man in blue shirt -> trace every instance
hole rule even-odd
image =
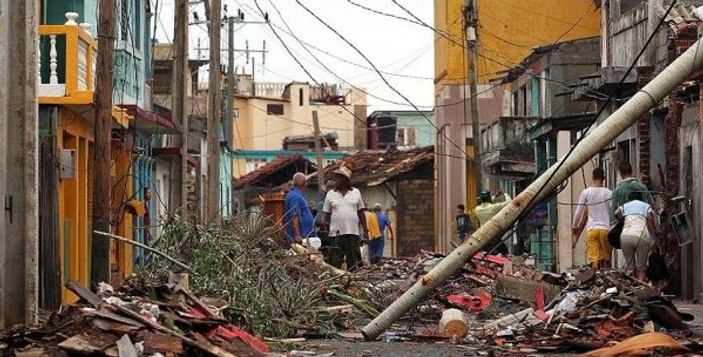
[[[386,227],[389,231],[389,238],[393,240],[394,233],[389,219],[386,214],[382,213],[382,208],[380,203],[376,203],[374,206],[374,211],[376,215],[381,235],[379,239],[371,240],[369,243],[369,247],[370,259],[373,264],[378,264],[381,260],[383,256],[385,239],[385,233]]]
[[[314,218],[311,212],[307,201],[303,193],[307,185],[307,178],[305,174],[298,172],[293,177],[293,186],[286,196],[285,203],[285,223],[287,239],[287,244],[297,243],[301,243],[304,238],[315,237]]]

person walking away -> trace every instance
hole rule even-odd
[[[374,212],[366,208],[363,208],[368,228],[368,241],[362,240],[362,260],[365,266],[373,265],[377,264],[376,263],[373,250],[374,245],[381,239],[381,233],[378,220]]]
[[[460,203],[457,207],[457,214],[455,218],[456,229],[458,238],[460,243],[463,243],[470,234],[470,219],[468,215],[465,211],[465,205]]]
[[[382,212],[382,207],[380,203],[376,203],[373,207],[374,217],[378,224],[379,232],[379,238],[377,239],[370,238],[369,248],[370,250],[372,264],[379,264],[383,256],[385,243],[385,231],[388,230],[390,239],[392,240],[394,236],[393,227],[392,229],[391,223],[387,215]],[[371,236],[373,236],[373,228],[369,223],[369,231]]]
[[[586,233],[586,253],[587,259],[593,269],[606,268],[611,268],[612,248],[609,243],[607,238],[610,227],[610,201],[612,197],[612,191],[604,186],[605,182],[605,173],[603,169],[599,167],[593,170],[592,175],[592,186],[585,189],[581,193],[575,213],[572,228],[572,248],[575,248],[582,233],[585,227]]]
[[[368,238],[368,227],[363,209],[364,204],[359,190],[352,187],[351,182],[352,173],[350,169],[343,166],[334,171],[335,188],[327,193],[323,206],[323,221],[329,228],[329,234],[331,247],[330,264],[340,269],[346,259],[347,270],[354,271],[361,262],[361,240]]]
[[[479,200],[480,204],[474,210],[476,216],[481,226],[485,224],[497,214],[501,210],[510,203],[511,197],[507,194],[501,191],[498,192],[495,196],[491,197],[490,191],[486,190],[482,190],[479,195]],[[508,254],[508,248],[501,240],[502,237],[497,237],[491,244],[491,248],[497,246],[497,251],[502,254]],[[493,202],[499,199],[503,201],[494,203]]]
[[[307,201],[303,194],[303,192],[307,186],[307,178],[305,174],[298,172],[294,174],[292,181],[292,186],[286,196],[284,208],[285,210],[285,222],[287,241],[288,246],[294,243],[302,244],[303,238],[315,237],[314,217],[311,212]]]
[[[624,224],[621,236],[621,247],[624,255],[627,270],[634,269],[635,276],[641,281],[646,282],[646,270],[647,262],[653,243],[654,232],[656,231],[654,215],[651,205],[643,201],[644,197],[643,192],[635,191],[629,194],[629,201],[620,207],[616,209],[615,214],[619,219],[624,219]]]
[[[615,211],[629,201],[629,194],[635,191],[641,192],[643,197],[642,201],[650,205],[653,204],[652,196],[647,187],[640,181],[633,177],[633,170],[631,165],[629,162],[623,161],[618,164],[618,170],[622,180],[617,186],[613,192],[610,208],[611,216],[611,223],[613,220],[613,215]]]

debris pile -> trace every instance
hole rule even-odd
[[[101,285],[100,296],[73,282],[66,286],[81,298],[80,302],[51,315],[40,327],[18,327],[4,331],[0,335],[0,341],[6,347],[3,352],[12,353],[16,356],[55,356],[78,355],[109,356],[211,356],[262,356],[269,352],[269,347],[254,337],[234,326],[186,289],[170,286],[153,287],[151,293],[155,298],[129,295],[123,292],[115,293],[111,286]]]
[[[257,335],[280,338],[310,334],[325,335],[333,333],[340,329],[347,329],[354,321],[343,315],[350,310],[338,308],[351,303],[367,314],[377,314],[375,307],[350,295],[341,284],[343,278],[332,269],[322,269],[304,255],[296,255],[287,253],[276,238],[277,230],[268,218],[257,214],[248,213],[239,215],[208,225],[198,225],[175,216],[165,227],[164,232],[152,246],[175,259],[190,264],[191,290],[200,296],[217,297],[227,304],[222,310],[223,315],[235,324]],[[169,275],[178,270],[178,266],[156,255],[150,255],[143,268],[137,275],[147,281],[147,285],[167,281]]]
[[[651,287],[617,270],[602,271],[586,270],[575,277],[571,276],[569,285],[549,304],[541,309],[529,308],[503,317],[475,329],[474,336],[511,353],[520,352],[565,352],[570,351],[585,352],[604,347],[611,341],[619,341],[645,333],[664,331],[679,337],[686,335],[688,328],[686,321],[691,321],[693,316],[679,312],[670,300],[664,297]]]

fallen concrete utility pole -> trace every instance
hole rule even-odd
[[[589,160],[638,120],[644,114],[693,73],[703,67],[703,51],[697,51],[700,45],[699,40],[684,53],[588,135],[577,145],[558,170],[559,163],[555,164],[515,198],[492,219],[473,233],[471,237],[458,247],[428,273],[419,279],[414,285],[370,323],[362,329],[363,336],[368,340],[374,340],[393,323],[424,299],[435,287],[444,282],[470,259],[485,245],[510,228],[536,194],[535,202],[540,202]],[[554,173],[552,180],[548,178]]]

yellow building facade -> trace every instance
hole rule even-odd
[[[40,41],[40,54],[45,55],[41,67],[44,72],[39,74],[38,98],[41,113],[47,114],[40,119],[40,141],[55,149],[58,176],[55,181],[41,181],[44,190],[56,190],[58,202],[42,202],[44,206],[56,205],[57,221],[56,234],[45,232],[44,240],[57,239],[58,274],[62,286],[69,281],[74,281],[88,287],[90,283],[93,187],[94,124],[96,112],[94,106],[94,68],[97,43],[87,32],[75,25],[40,25],[39,29]],[[122,208],[125,202],[132,194],[131,164],[132,158],[132,148],[128,145],[130,116],[117,107],[113,105],[112,117],[113,139],[111,145],[111,181],[97,184],[111,185],[113,195],[111,223],[111,232],[132,239],[132,215]],[[112,284],[121,282],[120,278],[132,273],[132,247],[128,244],[111,242]],[[76,295],[62,287],[61,300],[68,303],[78,300]],[[59,40],[66,41],[62,49],[58,47]],[[51,166],[55,164],[49,161],[42,164]],[[58,64],[52,68],[48,66],[50,62]],[[44,208],[48,213],[53,208]],[[41,170],[51,170],[50,166]]]
[[[340,150],[350,150],[355,148],[355,135],[366,135],[366,130],[359,131],[359,124],[366,120],[366,94],[355,89],[341,90],[335,102],[323,101],[327,90],[321,92],[318,87],[305,83],[292,82],[294,83],[254,83],[253,94],[239,92],[235,97],[235,117],[233,124],[231,142],[236,154],[233,158],[232,173],[233,177],[240,177],[260,165],[273,158],[251,155],[247,156],[247,152],[255,151],[259,153],[265,152],[280,153],[283,148],[283,142],[286,137],[313,135],[313,112],[317,112],[321,135],[337,133],[336,142]]]
[[[436,185],[435,193],[437,238],[436,247],[438,251],[450,251],[455,234],[453,224],[457,204],[465,204],[468,208],[475,207],[477,194],[484,184],[476,182],[475,168],[471,140],[470,95],[468,84],[468,55],[463,18],[466,0],[434,0],[435,28],[445,36],[435,34],[435,115],[438,131],[436,140],[437,144]],[[600,34],[600,13],[593,0],[477,0],[477,42],[479,121],[483,126],[502,114],[503,108],[510,100],[500,85],[488,84],[492,79],[517,66],[535,47],[569,40],[596,36]]]

